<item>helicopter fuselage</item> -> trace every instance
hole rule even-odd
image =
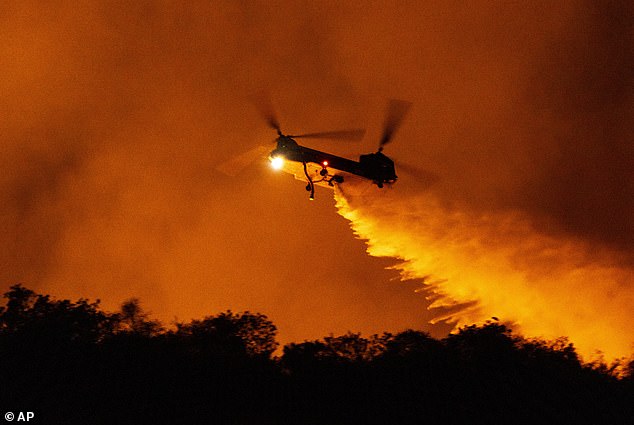
[[[270,160],[275,161],[291,161],[302,165],[304,176],[308,181],[307,189],[312,189],[313,184],[324,183],[332,187],[334,183],[340,183],[344,181],[346,173],[361,177],[371,181],[379,187],[393,183],[397,180],[393,161],[381,152],[372,153],[360,156],[359,162],[299,145],[291,136],[280,136],[277,140],[277,147],[270,154]],[[298,176],[296,170],[291,172]]]

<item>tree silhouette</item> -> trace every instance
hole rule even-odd
[[[128,333],[146,337],[154,336],[159,334],[164,330],[159,322],[154,320],[150,320],[148,314],[144,312],[137,298],[133,298],[124,302],[121,307],[121,312],[117,314],[116,318],[117,324],[117,333]]]
[[[238,356],[269,357],[276,349],[278,344],[275,339],[277,330],[274,324],[263,314],[250,312],[234,313],[230,310],[214,316],[209,316],[202,320],[193,320],[187,324],[177,324],[177,331],[173,334],[182,340],[186,340],[194,348],[206,354],[225,356]]]
[[[564,338],[549,341],[515,336],[508,327],[496,321],[465,327],[441,340],[415,330],[364,337],[354,332],[286,345],[280,358],[272,357],[277,347],[275,325],[261,313],[227,311],[167,329],[149,318],[136,299],[127,300],[116,314],[102,311],[98,302],[57,300],[16,284],[4,296],[6,302],[0,311],[0,402],[15,411],[36,411],[38,423],[91,424],[131,423],[326,424],[512,423],[517,424],[554,423],[632,423],[634,391],[634,361],[623,362],[618,378],[605,363],[583,364],[571,343]]]
[[[109,314],[102,312],[99,308],[99,301],[91,303],[84,299],[73,302],[66,300],[53,300],[47,295],[40,295],[20,285],[15,285],[3,296],[8,301],[5,307],[0,308],[0,334],[14,338],[28,338],[30,343],[60,343],[67,342],[92,343],[100,341],[106,336],[111,334],[116,326],[116,318]]]

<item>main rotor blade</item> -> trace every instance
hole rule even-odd
[[[421,184],[425,187],[431,186],[440,180],[440,176],[435,173],[431,172],[405,162],[396,159],[395,167],[398,174],[402,171],[405,173],[410,175],[416,181]]]
[[[395,132],[399,128],[411,105],[411,103],[403,100],[391,99],[388,105],[386,118],[382,137],[380,140],[379,149],[382,150],[383,146],[390,142]]]
[[[266,91],[262,90],[263,91],[258,92],[251,96],[251,100],[262,116],[268,125],[270,127],[278,132],[278,134],[281,134],[281,130],[279,122],[275,113],[275,111],[269,95]]]
[[[347,140],[358,141],[364,138],[365,133],[365,129],[352,129],[346,130],[324,132],[310,133],[291,136],[288,137],[297,138],[320,138],[324,139]]]
[[[260,145],[234,157],[229,160],[222,163],[215,168],[217,170],[229,176],[234,177],[255,161],[259,159],[264,159],[269,152],[273,149],[272,146]]]

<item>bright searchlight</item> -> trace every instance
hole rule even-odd
[[[278,170],[282,168],[284,164],[284,158],[281,156],[276,156],[271,159],[271,164],[272,168]]]

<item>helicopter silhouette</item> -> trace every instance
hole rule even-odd
[[[306,190],[311,193],[309,199],[314,200],[316,185],[331,187],[351,179],[362,179],[370,181],[379,188],[395,183],[398,177],[395,171],[395,162],[383,153],[385,145],[391,142],[396,131],[400,126],[410,107],[410,102],[394,99],[389,101],[382,135],[377,152],[360,155],[357,161],[300,145],[295,139],[306,138],[348,140],[361,140],[366,132],[362,129],[355,129],[293,135],[284,134],[267,96],[260,96],[255,103],[269,127],[277,132],[276,147],[268,155],[272,167],[294,175],[298,179],[306,181]],[[236,175],[235,170],[243,167],[250,162],[254,156],[261,156],[265,147],[258,147],[218,168],[229,175]]]

